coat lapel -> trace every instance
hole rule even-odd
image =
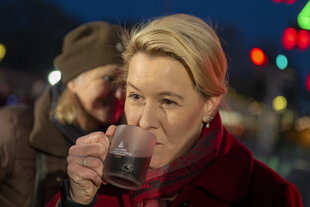
[[[237,140],[225,129],[223,139],[222,145],[218,157],[213,160],[206,168],[202,174],[197,178],[193,184],[195,187],[204,191],[221,200],[228,202],[240,202],[246,198],[250,183],[251,175],[253,167],[253,157],[251,152]]]

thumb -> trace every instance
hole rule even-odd
[[[113,136],[116,129],[116,126],[114,125],[110,125],[106,131],[105,135],[106,133],[106,136],[110,137],[109,138]]]

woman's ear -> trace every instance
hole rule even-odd
[[[75,93],[76,84],[74,80],[72,80],[68,82],[67,85],[68,90],[72,93]]]
[[[221,96],[214,96],[207,99],[205,103],[203,109],[203,119],[202,121],[206,123],[210,121],[214,116],[218,108],[221,101]]]

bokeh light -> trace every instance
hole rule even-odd
[[[253,48],[250,53],[250,55],[252,62],[256,65],[260,66],[264,66],[267,62],[267,58],[264,52],[259,48]]]
[[[306,88],[309,93],[310,91],[310,73],[308,73],[306,77]]]
[[[286,109],[287,105],[287,101],[285,97],[281,96],[278,96],[274,98],[272,102],[272,105],[275,111],[280,112]]]
[[[306,30],[301,29],[298,33],[298,36],[297,47],[300,51],[304,51],[309,47],[310,43],[310,35],[308,31]]]
[[[298,33],[296,29],[291,27],[289,27],[285,29],[282,36],[282,45],[285,49],[289,50],[293,50],[297,43]]]
[[[3,59],[6,53],[6,49],[5,45],[0,43],[0,61]]]
[[[253,115],[259,115],[261,114],[263,109],[262,110],[262,105],[259,103],[255,101],[255,102],[250,103],[248,107],[249,114],[250,113]]]
[[[308,1],[308,2],[303,9],[302,9],[297,18],[298,24],[302,29],[310,30],[310,1]]]
[[[287,67],[288,63],[288,60],[286,56],[282,54],[279,54],[276,58],[276,63],[277,67],[281,70],[283,70]]]
[[[297,1],[295,0],[284,0],[285,3],[291,5],[295,3]]]
[[[50,85],[54,85],[60,81],[61,79],[61,72],[58,70],[54,70],[50,72],[48,76],[48,81]]]
[[[302,117],[300,117],[297,121],[296,119],[295,126],[296,130],[301,131],[306,129],[310,129],[310,118],[306,116]]]

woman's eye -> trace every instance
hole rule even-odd
[[[178,104],[176,102],[168,99],[163,99],[162,102],[163,105],[170,107],[176,106]]]
[[[106,82],[110,82],[114,81],[115,77],[114,79],[114,76],[108,75],[106,75],[101,78]]]
[[[138,100],[142,99],[142,96],[139,95],[134,93],[132,93],[128,95],[128,97],[134,100]]]

